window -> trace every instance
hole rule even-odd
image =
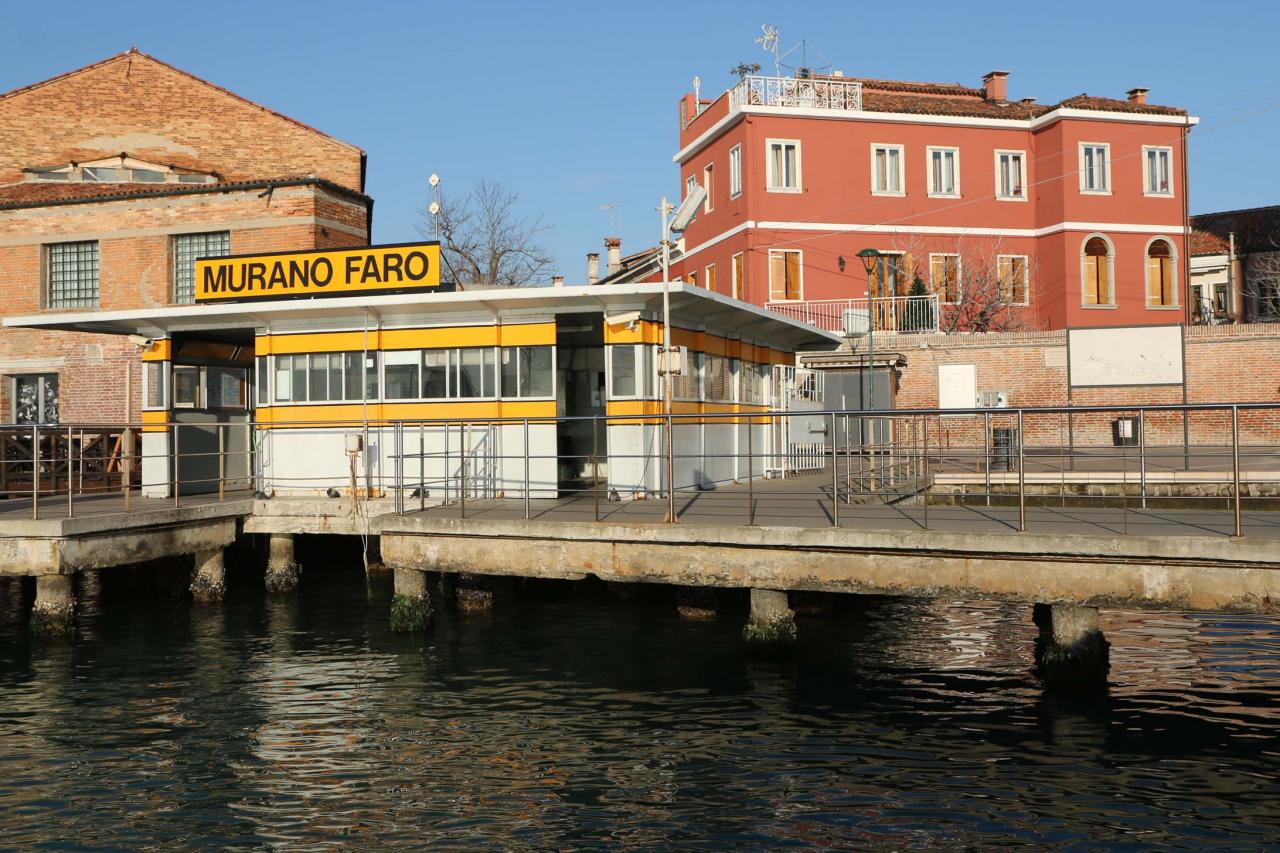
[[[87,307],[97,307],[99,300],[99,245],[97,241],[81,241],[53,244],[47,247],[48,308]]]
[[[702,384],[701,380],[704,361],[704,353],[689,351],[687,361],[688,372],[677,376],[669,376],[672,382],[672,396],[677,399],[694,400],[702,399],[701,394]]]
[[[58,385],[58,375],[54,373],[21,375],[13,377],[12,395],[13,405],[12,421],[16,424],[55,424],[59,422]]]
[[[229,231],[175,235],[172,240],[173,252],[173,283],[174,301],[180,303],[194,303],[195,289],[195,260],[201,257],[223,257],[230,254]]]
[[[904,195],[903,150],[901,145],[872,145],[872,190],[873,194]]]
[[[711,264],[705,267],[704,274],[705,278],[704,285],[708,290],[714,292],[716,289],[716,264]]]
[[[730,359],[721,355],[707,353],[704,358],[703,384],[704,388],[704,399],[710,401],[731,401],[733,393]]]
[[[1165,147],[1144,147],[1144,192],[1148,195],[1158,195],[1173,196],[1173,187],[1171,179],[1171,165],[1172,149]]]
[[[800,174],[800,142],[793,140],[766,140],[768,165],[767,186],[768,191],[779,192],[799,192],[801,187]]]
[[[551,346],[524,346],[520,347],[504,347],[501,351],[501,378],[502,396],[506,398],[534,398],[554,396],[554,375]]]
[[[1080,143],[1080,188],[1082,192],[1103,194],[1110,193],[1110,171],[1109,144]]]
[[[734,145],[729,152],[729,190],[730,198],[736,198],[741,192],[741,145]]]
[[[686,179],[685,190],[685,197],[687,198],[691,194],[697,186],[697,181],[695,176],[690,176]]]
[[[693,286],[698,286],[698,275],[697,271],[692,271],[686,274],[686,279],[687,283]]]
[[[203,408],[200,374],[201,368],[193,366],[173,366],[172,371],[173,399],[173,408]]]
[[[274,356],[273,400],[278,403],[359,401],[378,398],[377,356],[373,353],[348,352]],[[266,400],[265,388],[260,387],[258,396],[260,404]],[[258,381],[262,384],[262,367]]]
[[[872,288],[874,298],[883,298],[901,295],[905,289],[906,267],[900,254],[882,252],[877,258],[873,269]]]
[[[801,261],[801,252],[797,250],[770,250],[769,254],[770,268],[769,297],[771,301],[798,300],[802,298]]]
[[[996,151],[996,174],[997,178],[996,193],[998,199],[1005,200],[1026,200],[1025,187],[1026,183],[1025,160],[1025,153],[1021,151]]]
[[[168,362],[144,362],[143,369],[143,397],[142,404],[144,409],[168,409],[167,381]]]
[[[1173,248],[1167,240],[1157,239],[1152,241],[1147,250],[1146,263],[1147,307],[1172,307],[1177,305],[1176,292],[1173,276]]]
[[[472,347],[457,350],[459,366],[458,375],[458,398],[497,397],[494,376],[494,351],[487,347]]]
[[[1028,300],[1028,257],[1021,255],[998,255],[997,260],[997,277],[999,298],[1001,302],[1011,304],[1026,304]]]
[[[940,296],[942,301],[948,303],[958,303],[960,299],[960,256],[956,254],[930,254],[931,291]]]
[[[739,397],[740,402],[762,405],[767,402],[768,381],[771,367],[767,364],[743,361],[740,366],[739,373],[740,384]]]
[[[929,195],[933,196],[954,197],[959,197],[958,156],[958,149],[952,148],[941,148],[929,147],[928,151],[929,159]]]
[[[744,257],[743,253],[738,253],[732,256],[732,295],[734,299],[743,299],[744,271]]]
[[[610,365],[610,393],[613,398],[644,398],[656,396],[656,387],[654,367],[655,355],[654,347],[643,344],[622,344],[608,346]]]
[[[1096,236],[1088,239],[1084,245],[1083,254],[1082,301],[1083,305],[1111,305],[1111,257],[1109,245],[1102,237]]]
[[[256,356],[255,361],[255,382],[257,390],[257,406],[269,406],[270,402],[269,389],[269,356]],[[144,396],[144,407],[148,406]]]
[[[383,378],[386,399],[391,400],[416,399],[423,396],[420,381],[421,366],[423,362],[421,350],[410,350],[408,351],[392,351],[383,353]]]
[[[703,203],[703,213],[710,213],[713,209],[713,164],[708,164],[703,170],[703,186],[706,191],[706,196]]]
[[[213,410],[245,410],[248,406],[247,383],[247,372],[244,368],[234,367],[211,366],[206,368],[201,368],[204,390],[204,407]]]

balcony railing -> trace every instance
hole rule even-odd
[[[785,317],[838,333],[874,331],[890,331],[900,333],[937,333],[939,329],[939,297],[935,295],[879,297],[873,301],[866,299],[803,301],[773,301],[765,303],[768,309]]]
[[[748,76],[730,90],[730,109],[739,109],[745,106],[800,107],[846,111],[860,111],[862,107],[862,87],[860,82],[835,78],[811,78]]]

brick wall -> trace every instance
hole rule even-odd
[[[142,160],[213,173],[228,181],[313,174],[354,190],[361,191],[361,150],[246,100],[141,53],[127,53],[0,97],[0,185],[23,180],[21,169],[87,161],[125,153]]]
[[[953,336],[877,336],[876,350],[901,353],[905,364],[897,375],[895,401],[897,408],[935,408],[938,404],[938,367],[949,364],[975,364],[978,391],[1006,391],[1010,407],[1182,404],[1183,386],[1093,387],[1068,389],[1066,331]],[[1280,402],[1280,323],[1187,328],[1185,340],[1186,403]],[[1077,444],[1111,446],[1113,414],[1074,414],[1069,421],[1061,415],[1030,416],[1024,424],[1028,444],[1058,444],[1069,428]],[[1230,436],[1230,414],[1225,411],[1187,415],[1187,433],[1192,444],[1226,444]],[[1274,411],[1239,413],[1239,429],[1243,443],[1273,443],[1280,438],[1280,408]],[[954,447],[982,443],[980,418],[945,418],[930,427]],[[1146,416],[1147,443],[1154,445],[1182,443],[1184,415],[1152,412]],[[992,418],[1002,418],[1000,411],[993,411]]]
[[[0,316],[41,313],[44,309],[43,246],[67,240],[98,239],[100,258],[100,307],[105,310],[126,310],[171,304],[173,283],[172,238],[176,233],[228,230],[233,254],[361,245],[365,243],[365,207],[361,200],[334,196],[317,187],[289,187],[264,196],[257,190],[117,201],[0,211]],[[140,364],[137,349],[121,337],[3,328],[0,337],[0,414],[5,422],[12,418],[13,375],[58,373],[61,421],[120,421],[137,418],[140,407]]]

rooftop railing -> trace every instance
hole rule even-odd
[[[745,106],[808,108],[848,111],[860,111],[862,107],[862,87],[860,82],[835,78],[823,78],[775,77],[750,75],[745,77],[730,90],[730,109],[739,109]]]
[[[863,333],[867,331],[905,333],[939,333],[939,299],[937,295],[884,297],[875,299],[874,307],[870,299],[771,301],[766,303],[766,308],[785,317],[815,326],[824,330],[844,334],[850,331]]]

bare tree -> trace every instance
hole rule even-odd
[[[542,283],[555,260],[538,238],[550,228],[541,217],[523,218],[515,212],[519,196],[503,181],[490,181],[482,176],[467,195],[457,202],[442,193],[438,223],[444,271],[455,283],[512,286],[527,286]],[[436,224],[427,214],[417,229],[424,237],[434,237]]]
[[[1244,312],[1249,322],[1275,322],[1280,319],[1280,236],[1267,236],[1267,248],[1247,254],[1243,265],[1242,290]],[[1227,305],[1228,313],[1233,309]]]
[[[956,237],[953,242],[943,245],[931,240],[927,245],[920,235],[909,235],[898,242],[899,253],[894,260],[897,266],[897,295],[922,295],[935,292],[940,298],[939,330],[944,333],[973,332],[1025,331],[1036,327],[1032,310],[1036,278],[1034,257],[1011,253],[1000,238]]]

